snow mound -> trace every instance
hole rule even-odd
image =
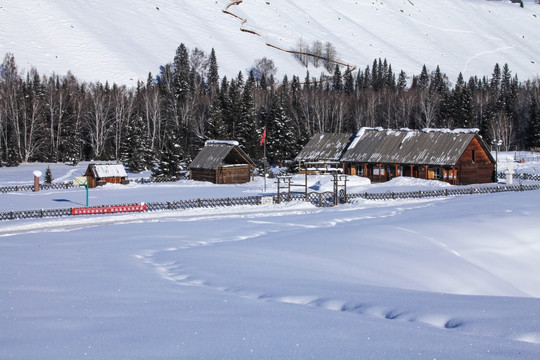
[[[451,184],[442,181],[421,179],[409,177],[402,176],[394,178],[387,182],[378,184],[375,186],[380,188],[387,187],[412,187],[417,189],[424,188],[444,188],[452,186]]]
[[[309,189],[320,192],[333,191],[334,181],[333,176],[329,175],[324,175],[326,176],[321,176],[315,181],[313,185],[309,186]],[[356,187],[360,187],[372,184],[368,178],[356,176],[347,176],[347,188]],[[343,186],[344,181],[340,181],[339,184]]]

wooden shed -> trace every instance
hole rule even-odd
[[[295,159],[298,163],[299,169],[299,173],[315,174],[319,174],[331,172],[342,172],[341,158],[349,145],[353,136],[349,134],[320,133],[313,136],[296,157]]]
[[[87,183],[89,188],[94,188],[97,186],[103,185],[107,183],[124,184],[128,184],[127,174],[123,165],[119,164],[89,164],[84,176],[88,177],[87,178]]]
[[[244,151],[239,147],[239,143],[235,141],[208,140],[203,148],[197,155],[189,166],[191,179],[201,181],[208,181],[217,184],[235,184],[246,183],[250,181],[254,163]]]

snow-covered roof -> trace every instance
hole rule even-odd
[[[350,142],[351,134],[344,134],[322,133],[314,135],[310,141],[305,146],[295,159],[297,161],[302,161],[306,162],[311,161],[320,161],[324,160],[329,161],[339,161]]]
[[[234,141],[213,140],[205,141],[205,145],[193,160],[189,166],[192,169],[205,169],[216,170],[220,165],[246,164],[255,165],[249,157],[238,145],[238,142]]]
[[[478,129],[458,129],[454,130],[444,129],[402,130],[389,130],[369,128],[362,128],[354,138],[341,160],[348,162],[377,163],[391,163],[437,165],[455,165],[473,139],[477,136]]]
[[[118,177],[127,177],[127,174],[123,165],[121,164],[90,164],[89,169],[91,170],[93,175],[97,178]]]
[[[222,144],[234,146],[239,146],[239,142],[238,141],[230,140],[207,140],[205,143],[205,145],[219,144]]]
[[[477,136],[482,146],[486,146],[478,135],[478,129],[429,129],[417,130],[403,129],[397,130],[363,127],[355,135],[347,134],[315,134],[296,158],[297,161],[311,162],[316,161],[338,161],[368,163],[393,163],[427,165],[455,165],[473,139]],[[490,153],[486,150],[487,155],[491,157]]]

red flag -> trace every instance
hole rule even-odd
[[[266,128],[265,126],[262,136],[260,143],[260,146],[262,146],[265,140],[266,136]]]

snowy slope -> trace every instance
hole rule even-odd
[[[381,201],[356,200],[346,205],[322,209],[303,202],[289,204],[206,209],[0,222],[0,358],[5,359],[394,359],[538,359],[540,355],[540,246],[538,240],[540,191],[530,191],[440,199]],[[133,203],[148,195],[155,199],[261,195],[262,180],[246,184],[227,186],[190,181],[136,186],[111,185],[90,190],[91,202],[123,203],[128,193]],[[55,202],[69,207],[84,199],[84,189],[0,194],[0,208],[50,207]],[[28,183],[34,169],[43,169],[46,164],[29,164],[16,168],[0,168],[0,183]],[[406,186],[441,186],[439,182],[402,178],[383,185],[395,191]],[[50,166],[58,181],[67,180],[85,167]],[[381,186],[351,182],[354,190],[370,191]],[[320,188],[324,186],[323,176],[315,176]],[[506,162],[512,155],[499,154]]]
[[[424,63],[432,70],[439,64],[453,82],[461,71],[465,77],[490,75],[495,63],[508,63],[512,71],[522,79],[536,78],[540,72],[540,5],[526,0],[524,9],[507,1],[463,0],[395,0],[391,1],[315,0],[248,0],[228,8],[231,12],[247,20],[242,26],[242,20],[221,11],[229,5],[230,0],[117,0],[113,1],[33,0],[12,0],[0,4],[0,54],[12,52],[20,68],[27,70],[33,65],[42,73],[65,73],[69,70],[83,80],[100,80],[133,85],[139,79],[145,80],[149,72],[158,73],[159,66],[171,61],[178,45],[182,42],[190,49],[197,47],[208,53],[215,47],[221,75],[233,76],[253,66],[255,60],[264,56],[273,59],[278,69],[278,79],[285,74],[305,76],[306,71],[291,55],[267,46],[267,42],[287,49],[294,48],[300,39],[311,45],[316,40],[333,43],[342,61],[362,70],[376,58],[386,58],[393,66],[394,71],[404,70],[410,75],[419,73]],[[240,31],[241,27],[257,32],[262,36]],[[324,70],[311,68],[311,74],[317,76]]]

